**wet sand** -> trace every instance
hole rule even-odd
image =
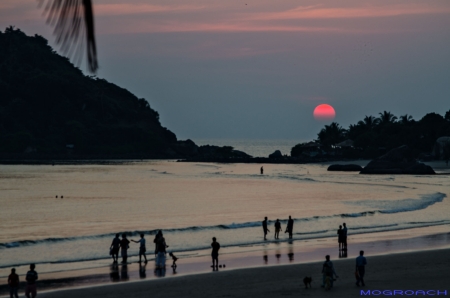
[[[166,271],[155,270],[153,261],[141,267],[135,261],[125,266],[119,263],[116,267],[109,265],[90,269],[40,274],[39,288],[40,296],[57,297],[63,293],[72,297],[84,295],[88,297],[97,297],[100,291],[105,291],[105,297],[116,297],[116,291],[130,291],[137,297],[147,288],[159,292],[160,287],[179,297],[185,296],[174,290],[182,287],[192,292],[194,296],[203,295],[196,292],[204,284],[215,284],[219,287],[229,284],[237,287],[240,281],[251,281],[256,285],[260,279],[261,286],[274,295],[272,289],[279,289],[280,293],[300,293],[302,280],[305,275],[313,276],[313,289],[305,294],[313,293],[319,287],[321,278],[321,264],[326,254],[330,254],[340,278],[336,284],[336,291],[341,291],[341,285],[354,287],[354,260],[360,250],[364,250],[368,259],[368,281],[386,282],[392,289],[396,289],[397,282],[404,279],[409,280],[410,276],[418,278],[423,274],[424,283],[408,282],[401,285],[422,285],[422,289],[427,289],[432,285],[438,285],[444,279],[445,273],[428,272],[427,264],[440,264],[440,259],[449,266],[450,235],[447,225],[432,228],[441,233],[430,235],[426,228],[404,230],[401,236],[397,231],[350,236],[349,241],[349,249],[346,256],[338,251],[336,239],[331,238],[289,242],[270,242],[262,246],[227,247],[221,250],[219,264],[226,264],[226,268],[219,268],[218,272],[211,272],[209,250],[201,252],[195,257],[180,259],[176,271],[170,267],[171,261],[167,261]],[[232,296],[241,294],[230,292],[226,285],[221,290]],[[390,277],[386,279],[380,275],[384,271],[389,273]],[[7,290],[4,285],[1,290],[1,295],[5,295]],[[204,290],[213,296],[214,289]],[[242,292],[243,296],[250,295],[249,290]],[[254,295],[261,294],[257,288]],[[441,289],[447,283],[441,283]],[[245,288],[245,283],[238,287]],[[395,270],[400,270],[396,276]],[[430,286],[425,287],[429,281]],[[324,294],[319,291],[317,295]],[[20,286],[23,292],[24,286]],[[283,292],[285,288],[290,290]]]
[[[333,260],[336,271],[339,276],[332,289],[328,292],[320,287],[322,262],[231,270],[161,279],[139,282],[133,282],[43,293],[39,297],[112,297],[163,297],[167,298],[176,297],[275,297],[298,296],[323,297],[327,296],[338,297],[361,297],[361,291],[406,291],[436,291],[428,293],[443,296],[450,293],[450,285],[448,281],[448,269],[450,265],[450,249],[438,250],[377,256],[367,256],[368,265],[366,267],[366,287],[356,287],[354,278],[355,262],[354,256],[345,259]],[[304,276],[311,276],[313,280],[311,289],[305,289],[302,282]],[[379,292],[372,292],[372,296]]]

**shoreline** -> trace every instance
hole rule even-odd
[[[219,268],[218,272],[227,272],[245,269],[259,269],[283,266],[297,266],[310,264],[321,261],[326,254],[330,254],[333,261],[353,259],[361,249],[371,256],[385,256],[425,252],[431,250],[450,250],[450,236],[448,225],[438,226],[439,233],[431,234],[428,228],[419,228],[407,230],[401,235],[393,232],[387,232],[353,235],[349,237],[349,249],[347,253],[347,257],[338,251],[336,239],[329,238],[287,242],[268,243],[264,245],[223,248],[219,257],[219,264],[226,264],[226,268]],[[176,271],[170,267],[171,260],[167,259],[165,271],[154,271],[154,261],[150,261],[145,267],[133,261],[125,266],[119,263],[115,268],[110,262],[105,266],[95,268],[40,274],[40,282],[38,286],[41,292],[72,290],[82,287],[93,287],[105,285],[126,284],[141,281],[150,281],[175,277],[189,277],[207,273],[211,273],[209,250],[198,252],[199,256],[190,258],[180,259]],[[0,286],[0,295],[6,295],[7,286]],[[36,269],[39,273],[39,265]]]
[[[350,162],[367,161],[367,159],[356,158],[352,159],[336,158],[303,159],[294,157],[271,158],[265,157],[237,158],[200,158],[196,159],[192,158],[181,159],[176,157],[172,158],[148,158],[144,157],[128,158],[108,158],[81,158],[77,159],[72,158],[52,159],[43,158],[41,159],[0,159],[0,165],[113,165],[133,163],[137,162],[160,161],[191,163],[225,163],[229,164],[236,163],[244,163],[253,164],[257,163],[268,164],[308,164],[332,162]]]

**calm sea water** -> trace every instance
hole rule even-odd
[[[306,141],[300,140],[287,139],[275,140],[265,140],[229,139],[195,139],[194,142],[198,145],[200,145],[232,146],[236,150],[242,151],[254,157],[268,157],[268,155],[274,153],[276,150],[280,150],[283,155],[290,155],[291,149],[296,145]]]
[[[145,161],[118,165],[67,165],[59,166],[0,165],[0,276],[7,276],[10,267],[31,264],[57,264],[58,271],[78,268],[82,261],[91,260],[97,264],[110,264],[109,247],[114,234],[126,232],[131,239],[137,239],[140,232],[146,233],[149,253],[153,248],[153,236],[158,229],[162,229],[170,249],[186,257],[210,246],[211,237],[216,236],[223,247],[242,245],[257,245],[263,242],[261,222],[266,215],[272,228],[276,218],[281,218],[283,229],[290,214],[295,220],[294,239],[335,237],[338,225],[347,222],[350,234],[357,234],[406,229],[428,226],[449,225],[450,202],[448,198],[450,187],[449,176],[360,175],[356,173],[326,172],[327,164],[290,165],[264,165],[264,175],[259,175],[259,164],[229,164],[179,163],[172,161]],[[137,255],[139,246],[132,244],[130,254]],[[282,242],[287,237],[281,234]]]

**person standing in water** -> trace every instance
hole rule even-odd
[[[211,243],[212,251],[211,255],[212,257],[212,268],[218,268],[218,253],[220,249],[220,244],[216,241],[216,237],[214,237],[212,238],[213,242]]]
[[[285,233],[289,233],[289,239],[292,239],[293,233],[293,227],[294,221],[291,217],[290,215],[289,217],[286,230],[285,229]]]
[[[130,241],[127,238],[125,233],[123,234],[122,235],[122,240],[120,241],[121,253],[122,259],[122,263],[127,263],[127,249],[128,251]]]
[[[266,238],[267,233],[271,231],[269,229],[268,231],[267,222],[267,218],[266,216],[263,222],[262,220],[262,225],[264,233],[264,240],[268,240]]]
[[[346,251],[347,249],[347,236],[348,230],[346,226],[346,223],[343,223],[343,247],[342,249]]]
[[[133,240],[130,240],[136,243],[140,243],[139,254],[139,263],[141,263],[141,257],[143,256],[145,260],[145,263],[147,263],[147,259],[145,254],[146,250],[146,241],[142,232],[140,235],[141,239],[137,241]]]
[[[160,230],[160,235],[158,238],[156,243],[157,247],[157,256],[156,260],[157,260],[156,264],[157,268],[163,269],[165,268],[166,254],[166,249],[168,246],[166,243],[165,239],[163,236],[162,230],[161,232]]]
[[[282,231],[281,224],[279,221],[279,219],[277,219],[275,223],[275,239],[279,239],[279,232]]]
[[[113,258],[113,262],[116,263],[117,263],[118,259],[118,255],[120,247],[120,243],[119,234],[116,234],[116,235],[111,244],[110,249],[110,253]]]
[[[340,252],[342,250],[343,250],[344,234],[344,230],[343,230],[341,225],[340,225],[338,230],[337,231],[339,247]]]
[[[161,237],[162,232],[160,229],[155,236],[154,241],[153,241],[155,244],[155,257],[157,256],[158,250],[158,244],[157,244],[159,237]]]

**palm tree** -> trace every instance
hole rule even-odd
[[[408,124],[414,121],[412,116],[407,114],[400,116],[399,118],[401,123],[406,125],[407,124]]]
[[[56,42],[61,44],[62,51],[70,56],[76,56],[79,62],[82,56],[82,48],[86,37],[87,54],[89,71],[95,73],[98,68],[96,44],[94,29],[94,17],[92,4],[92,0],[38,0],[41,6],[46,1],[45,12],[47,15],[47,23],[51,24],[54,28],[54,32],[56,36]]]
[[[335,145],[335,144],[340,142],[345,138],[347,131],[343,128],[338,124],[338,123],[334,122],[329,125],[325,125],[325,127],[319,132],[318,137],[318,138],[322,145],[327,146]]]
[[[397,119],[398,118],[391,113],[386,111],[382,112],[384,113],[379,113],[380,117],[379,119],[379,123],[380,125],[384,125],[394,123]]]
[[[379,119],[373,116],[367,116],[367,114],[363,120],[358,122],[358,125],[365,128],[367,130],[371,130],[377,126],[379,122]]]

